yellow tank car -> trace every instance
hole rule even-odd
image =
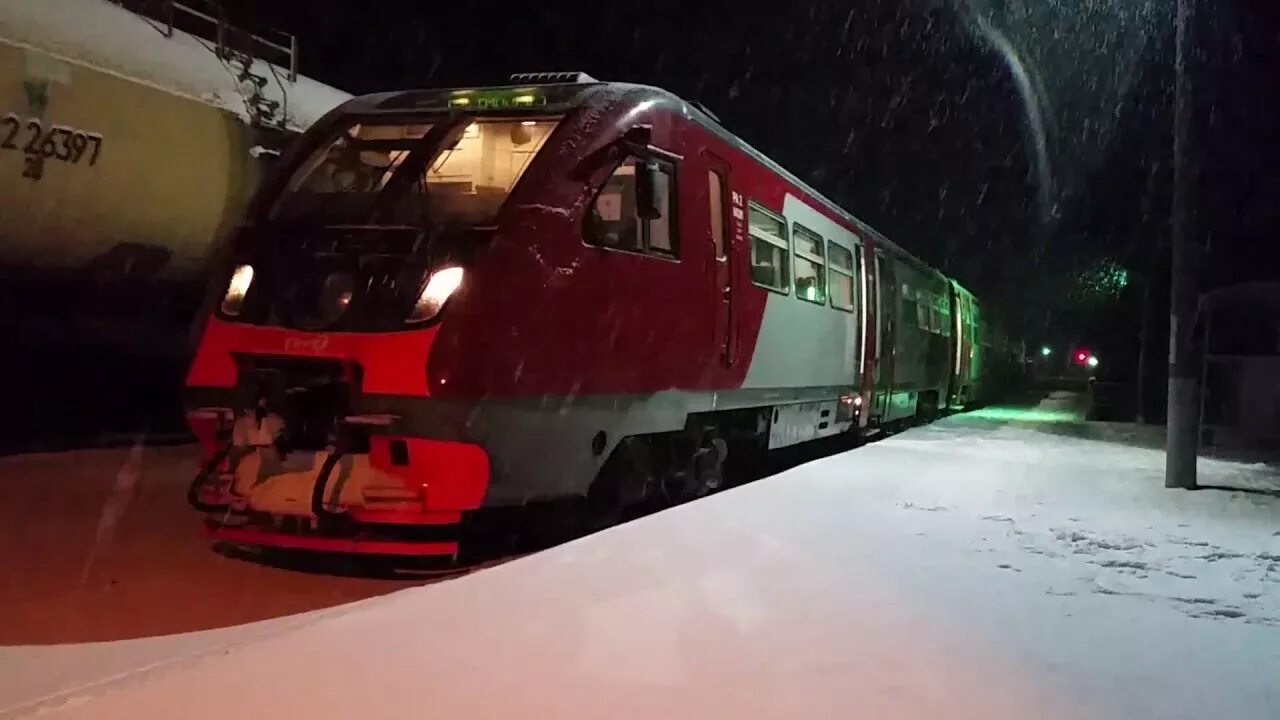
[[[177,3],[149,3],[160,11],[146,17],[108,0],[0,0],[0,321],[57,335],[72,332],[85,341],[85,331],[130,350],[173,352],[171,330],[181,334],[202,288],[200,277],[216,241],[235,223],[277,148],[349,96],[296,73],[297,43],[289,38],[270,40],[239,32],[208,13]]]

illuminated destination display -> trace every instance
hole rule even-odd
[[[456,91],[447,103],[450,108],[482,110],[495,109],[509,109],[543,107],[548,103],[544,95],[526,90],[515,90],[513,91]]]

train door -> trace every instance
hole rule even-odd
[[[954,355],[951,390],[951,403],[954,408],[962,408],[968,401],[971,348],[972,343],[971,304],[965,293],[953,285],[953,333]]]
[[[736,360],[735,324],[733,320],[733,274],[734,238],[737,233],[730,230],[735,226],[731,221],[730,209],[729,166],[727,162],[709,153],[704,153],[707,163],[706,181],[709,210],[708,238],[711,249],[708,276],[708,280],[712,293],[714,339],[723,365],[732,366]]]
[[[873,251],[874,240],[865,240],[857,245],[859,278],[859,306],[861,314],[861,324],[859,333],[861,337],[860,369],[861,383],[860,393],[865,406],[859,414],[859,426],[864,428],[868,426],[874,408],[879,350],[879,327],[877,317]]]
[[[877,250],[875,254],[875,297],[877,322],[876,335],[875,393],[872,414],[883,422],[888,419],[889,406],[892,392],[895,349],[896,317],[896,306],[894,291],[895,283],[892,263],[886,260],[882,252]]]

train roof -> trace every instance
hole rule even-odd
[[[732,132],[700,104],[687,101],[664,89],[646,85],[618,82],[603,82],[584,76],[576,80],[568,78],[574,73],[541,73],[512,76],[527,82],[500,86],[450,88],[402,91],[357,97],[343,107],[353,112],[434,111],[455,110],[537,110],[547,112],[564,112],[591,102],[597,102],[605,96],[631,96],[639,102],[648,101],[672,110],[697,123],[789,182],[862,234],[874,237],[878,245],[927,272],[942,274],[809,185],[765,154]],[[544,79],[552,82],[537,82]]]
[[[100,0],[67,0],[38,2],[31,0],[0,0],[0,42],[5,42],[70,63],[86,66],[219,108],[250,122],[250,116],[239,82],[208,41],[174,27],[169,38],[163,25],[113,3]],[[288,69],[271,64],[276,77],[261,90],[265,98],[282,103],[287,110],[286,126],[300,132],[352,95],[301,75],[294,81],[287,80]],[[52,73],[35,59],[29,59],[27,72]],[[255,67],[267,72],[267,61],[259,58]]]

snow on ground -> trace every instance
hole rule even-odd
[[[218,58],[209,42],[177,30],[168,39],[150,22],[106,0],[0,0],[0,38],[76,62],[82,63],[217,106],[248,121],[249,116],[240,86],[232,71]],[[283,101],[288,108],[287,125],[294,130],[305,130],[323,114],[352,96],[301,75],[293,83],[287,81],[287,68],[275,67],[285,90],[272,77],[262,94],[273,101]],[[261,61],[255,64],[255,72],[268,72]]]
[[[256,640],[186,650],[176,659],[29,707],[63,718],[133,718],[140,714],[194,718],[301,716],[312,718],[460,716],[644,717],[1269,718],[1280,717],[1280,490],[1275,473],[1265,467],[1202,460],[1201,482],[1273,492],[1164,490],[1160,452],[1045,432],[1072,419],[1050,400],[1036,414],[991,410],[956,417],[534,555],[451,581],[372,598],[301,622],[267,623]],[[0,678],[21,664],[32,648],[0,649]]]
[[[319,616],[326,608],[405,587],[411,582],[371,578],[325,576],[277,569],[216,554],[199,534],[197,515],[185,506],[184,491],[198,460],[195,448],[175,447],[51,453],[0,458],[0,716],[72,689],[90,687],[128,671],[241,641]],[[284,616],[281,622],[254,622]]]

